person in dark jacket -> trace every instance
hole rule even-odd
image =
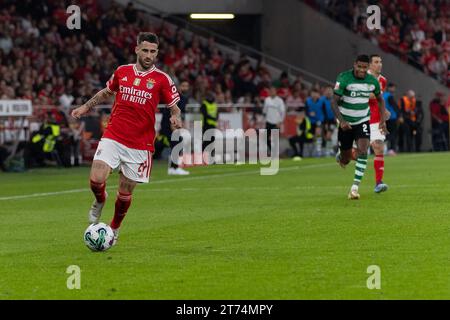
[[[215,101],[215,96],[211,91],[206,94],[205,100],[203,100],[200,110],[202,117],[202,132],[204,137],[206,131],[210,129],[216,129],[218,125],[218,107]],[[215,140],[213,135],[211,141],[203,141],[203,151],[211,143]]]
[[[166,108],[162,108],[161,111],[162,114],[161,127],[157,140],[156,144],[158,145],[158,156],[162,152],[163,147],[169,147],[171,151],[178,143],[182,143],[182,141],[172,141],[172,133],[173,131],[171,127],[170,120],[171,114],[170,109]],[[181,117],[184,122],[185,117],[186,107],[188,102],[189,96],[188,97],[189,89],[189,81],[182,81],[179,86],[180,100],[178,103],[178,107],[180,108],[181,112]],[[189,171],[182,169],[169,155],[169,161],[168,175],[189,175]]]
[[[398,152],[398,139],[397,135],[399,123],[399,117],[401,117],[400,110],[395,98],[396,85],[393,83],[389,83],[386,92],[383,93],[383,97],[385,101],[386,108],[390,114],[390,118],[386,121],[387,127],[389,133],[387,136],[388,146],[389,150],[389,154],[394,155]]]

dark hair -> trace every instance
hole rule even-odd
[[[355,61],[356,62],[361,62],[370,63],[370,59],[368,55],[362,54],[364,55],[361,55],[357,56],[357,57]]]
[[[373,58],[377,57],[381,58],[381,56],[377,54],[373,54],[371,55],[370,56],[370,62],[372,62]]]
[[[389,88],[394,87],[396,87],[395,83],[390,82],[387,87]]]
[[[138,45],[145,41],[159,45],[159,40],[157,35],[153,33],[149,32],[141,32],[138,34],[137,41],[137,45]]]

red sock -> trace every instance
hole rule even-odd
[[[105,192],[106,184],[104,183],[100,183],[90,180],[90,185],[91,189],[94,194],[96,198],[97,202],[101,203],[105,202],[105,198],[106,196]]]
[[[376,184],[378,184],[382,182],[384,171],[384,155],[376,155],[374,159],[374,166],[375,172]]]
[[[115,211],[113,219],[110,225],[112,229],[118,229],[120,226],[124,218],[131,203],[131,198],[132,198],[131,194],[124,193],[118,192],[117,197],[115,204]]]

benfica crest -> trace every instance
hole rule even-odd
[[[152,89],[154,87],[155,81],[156,80],[150,79],[148,80],[147,81],[146,86],[148,89]]]

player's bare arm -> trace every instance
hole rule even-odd
[[[336,118],[339,122],[339,126],[344,130],[349,130],[352,128],[350,124],[346,121],[344,119],[339,109],[338,104],[340,98],[338,95],[334,95],[334,97],[331,104],[333,112]]]
[[[384,100],[381,94],[380,94],[376,97],[377,99],[381,117],[379,127],[380,131],[385,135],[389,133],[387,129],[386,122],[389,118],[390,117],[390,113],[386,109]]]
[[[110,98],[114,93],[107,88],[104,88],[95,95],[91,99],[81,106],[73,110],[71,114],[74,118],[78,119],[82,116],[90,111],[91,109]]]
[[[181,111],[177,105],[176,104],[171,107],[170,108],[171,115],[170,120],[171,125],[172,129],[173,130],[177,129],[182,128]]]

